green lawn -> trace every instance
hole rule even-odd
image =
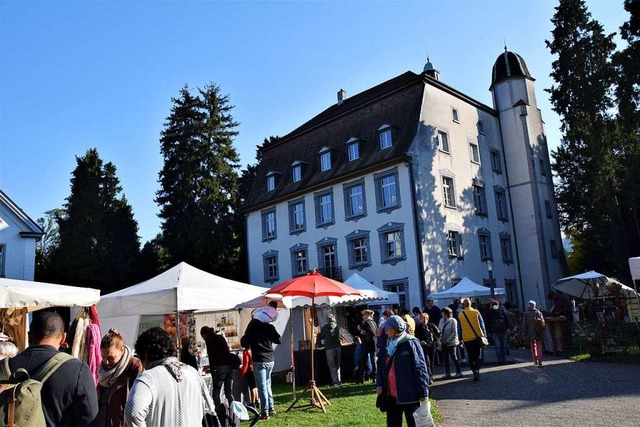
[[[289,412],[285,412],[293,400],[291,384],[273,383],[273,391],[277,415],[267,422],[274,425],[282,426],[381,426],[386,424],[386,415],[380,412],[375,406],[376,395],[374,385],[370,383],[364,384],[345,383],[341,388],[320,387],[321,392],[332,402],[327,408],[326,415],[320,409],[312,408],[293,408]],[[439,418],[435,405],[435,401],[432,400],[432,413],[436,422]],[[309,404],[308,392],[297,404]],[[304,388],[297,388],[297,396]]]

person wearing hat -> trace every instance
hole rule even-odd
[[[496,355],[498,363],[502,364],[506,363],[506,338],[509,327],[509,320],[506,312],[501,309],[499,301],[492,299],[490,303],[490,309],[487,316],[488,327],[489,331],[492,335],[493,342],[495,346]]]
[[[327,314],[327,322],[321,329],[319,335],[324,345],[327,362],[332,380],[332,387],[341,387],[341,376],[340,372],[341,356],[340,329],[338,325],[334,314]]]
[[[408,426],[415,426],[415,420],[412,413],[422,404],[427,401],[429,376],[426,363],[420,343],[417,339],[406,332],[406,323],[400,316],[392,315],[384,323],[385,331],[388,336],[388,341],[385,349],[381,352],[380,365],[376,378],[376,393],[385,401],[383,405],[386,409],[387,417],[387,426],[401,426],[403,413]]]
[[[373,318],[374,311],[367,309],[360,311],[363,319],[360,328],[360,334],[363,344],[363,350],[360,359],[358,372],[360,377],[358,378],[356,382],[361,383],[365,381],[367,369],[367,359],[370,358],[372,366],[371,379],[375,381],[376,369],[376,338],[377,326]]]
[[[449,307],[445,307],[441,310],[442,316],[439,324],[439,328],[441,332],[441,337],[440,337],[445,365],[445,376],[441,379],[451,379],[450,366],[449,358],[453,359],[456,369],[456,378],[459,378],[463,376],[459,360],[456,353],[456,349],[460,342],[458,336],[458,328],[457,321],[453,316],[453,310]]]

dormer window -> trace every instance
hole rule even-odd
[[[347,145],[348,161],[350,162],[356,160],[360,158],[359,149],[359,140],[356,138],[351,138],[347,141]]]
[[[320,152],[320,170],[322,171],[326,171],[332,168],[331,160],[331,152],[329,148],[325,147]]]
[[[380,149],[384,149],[392,147],[393,143],[392,138],[392,130],[390,126],[388,125],[382,125],[378,130],[379,133]]]
[[[267,176],[266,184],[267,188],[267,191],[270,192],[274,190],[275,188],[275,176],[273,175],[269,175],[271,176]]]
[[[302,166],[301,162],[297,161],[292,164],[292,182],[297,182],[301,181],[302,177]]]

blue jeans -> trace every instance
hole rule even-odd
[[[274,362],[254,362],[254,374],[259,396],[262,414],[267,414],[269,410],[274,410],[274,403],[271,385],[271,374],[274,366]]]
[[[506,332],[493,332],[492,336],[493,338],[497,360],[500,363],[505,362],[506,358]]]

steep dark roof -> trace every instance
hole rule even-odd
[[[407,72],[399,76],[345,100],[342,104],[333,105],[276,142],[263,146],[262,158],[252,188],[251,194],[244,207],[244,211],[250,211],[277,203],[283,199],[306,193],[357,173],[363,173],[369,168],[396,163],[404,159],[417,129],[424,86],[424,75]],[[393,135],[393,147],[381,151],[378,136],[379,128],[384,125],[390,125]],[[348,163],[346,142],[352,138],[360,139],[360,159]],[[332,150],[332,169],[320,172],[319,152],[324,146]],[[302,180],[294,183],[291,178],[291,166],[294,161],[304,162]],[[266,177],[269,172],[277,172],[275,191],[266,192]]]
[[[511,78],[522,77],[533,79],[523,58],[519,55],[513,52],[507,51],[505,50],[496,60],[492,70],[492,82],[491,87],[498,83]]]

